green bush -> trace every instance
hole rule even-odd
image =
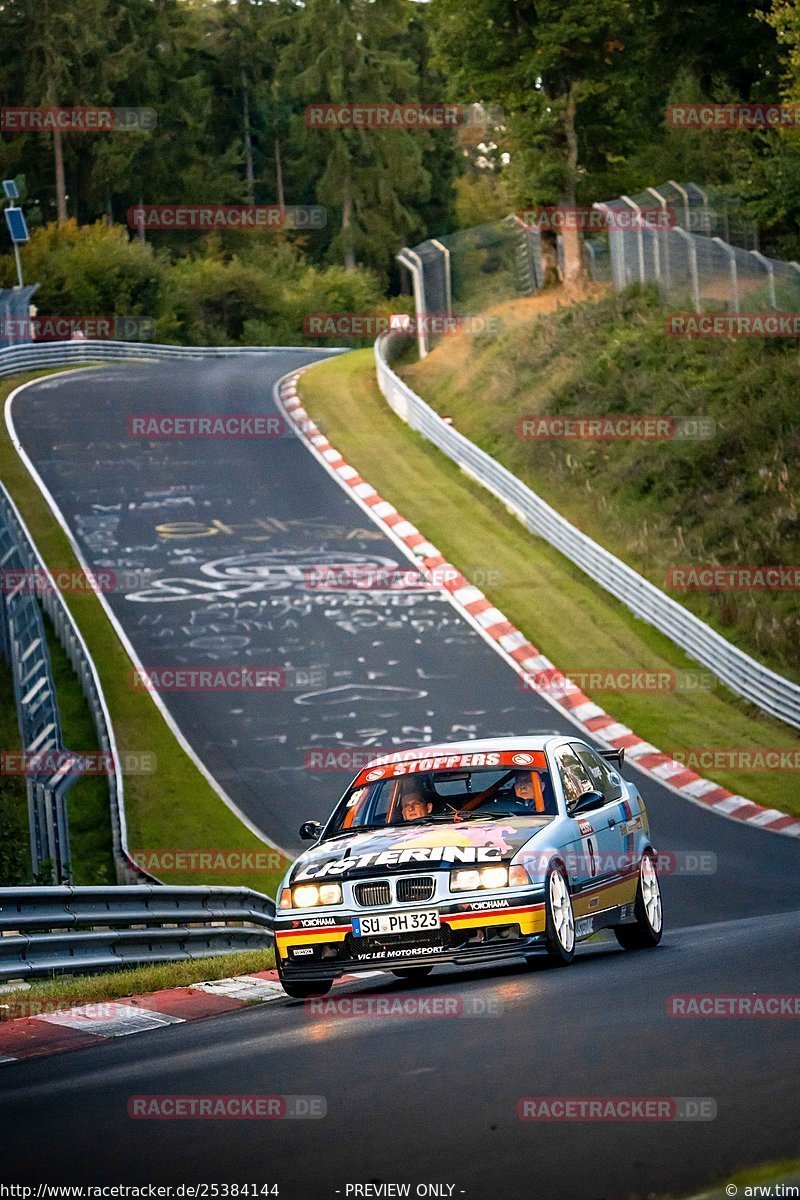
[[[73,220],[62,226],[52,223],[32,232],[30,243],[22,250],[24,274],[28,282],[41,284],[33,299],[41,315],[79,316],[92,315],[129,315],[154,316],[159,302],[165,263],[150,247],[130,238],[123,226],[112,226],[102,222],[80,227]],[[8,270],[3,269],[3,278],[7,278]]]

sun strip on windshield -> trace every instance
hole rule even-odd
[[[510,751],[501,752],[468,752],[456,754],[440,752],[430,757],[409,758],[407,752],[400,752],[396,755],[388,756],[361,771],[353,784],[354,788],[385,779],[441,771],[487,768],[547,769],[546,754],[541,751]]]

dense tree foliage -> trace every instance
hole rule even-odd
[[[383,288],[397,282],[395,254],[401,246],[528,203],[588,203],[673,177],[725,188],[763,226],[765,248],[796,255],[800,249],[800,135],[794,130],[716,133],[668,129],[664,116],[667,103],[685,100],[800,100],[800,8],[791,0],[296,0],[0,0],[0,105],[109,105],[153,108],[158,120],[153,129],[109,133],[5,133],[0,136],[0,174],[24,179],[26,207],[33,225],[75,220],[80,228],[100,220],[124,226],[131,205],[187,202],[321,204],[329,211],[325,229],[276,235],[222,236],[210,258],[283,262],[287,249],[317,269],[366,267]],[[445,101],[496,113],[481,130],[311,129],[304,115],[308,104]],[[205,255],[208,243],[195,234],[152,233],[147,238],[173,262]],[[579,261],[568,246],[568,268]]]

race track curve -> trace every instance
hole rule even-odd
[[[744,1162],[787,1156],[798,1148],[797,1047],[790,1020],[679,1020],[667,1016],[666,998],[675,993],[789,993],[797,984],[798,842],[724,820],[634,773],[649,808],[657,849],[712,853],[715,872],[663,879],[668,934],[657,952],[629,956],[610,943],[583,947],[570,971],[499,967],[433,974],[430,989],[479,998],[489,1015],[455,1019],[313,1017],[303,1006],[287,1002],[38,1062],[2,1066],[3,1173],[16,1180],[126,1182],[277,1181],[287,1199],[344,1195],[348,1182],[452,1182],[454,1197],[621,1196],[690,1188]],[[108,595],[110,607],[145,666],[268,666],[285,671],[286,687],[272,693],[165,693],[164,700],[189,743],[247,817],[283,848],[297,849],[299,820],[325,815],[347,780],[342,774],[305,769],[308,755],[326,748],[370,745],[382,750],[432,740],[574,728],[545,699],[519,689],[517,676],[456,612],[445,593],[416,582],[392,593],[329,593],[314,587],[313,569],[328,562],[408,566],[401,554],[291,434],[276,438],[149,440],[127,436],[127,418],[146,413],[273,413],[272,386],[282,375],[319,356],[312,351],[285,351],[254,358],[80,371],[30,384],[12,402],[16,433],[63,513],[89,565],[129,573],[134,585]],[[329,1116],[317,1122],[135,1122],[127,1117],[130,1094],[242,1091],[324,1095]],[[516,1118],[517,1101],[524,1096],[711,1096],[718,1107],[715,1121],[643,1124],[528,1123]],[[371,979],[366,991],[409,994],[398,983]],[[29,1153],[32,1132],[43,1152]]]

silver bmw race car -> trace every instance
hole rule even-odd
[[[378,968],[412,980],[427,975],[437,963],[469,964],[502,958],[547,956],[558,965],[573,959],[577,942],[609,927],[626,950],[657,946],[662,936],[662,902],[647,814],[637,787],[620,775],[625,751],[597,751],[576,736],[537,734],[422,747],[376,758],[357,775],[325,825],[306,821],[299,834],[314,843],[290,868],[279,891],[275,930],[277,968],[285,992],[297,998],[327,993],[337,975]]]

